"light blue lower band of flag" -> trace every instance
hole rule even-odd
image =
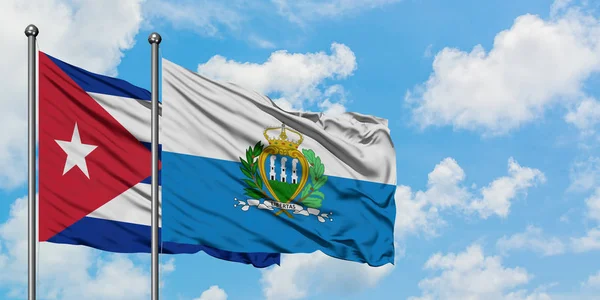
[[[245,212],[240,206],[234,207],[235,199],[246,200],[239,163],[202,157],[163,152],[163,163],[170,167],[163,169],[163,239],[170,242],[205,245],[228,251],[288,253],[310,253],[319,250],[330,256],[350,261],[365,262],[374,267],[394,262],[393,230],[395,215],[394,197],[395,185],[368,182],[330,176],[327,183],[319,190],[326,195],[321,212],[332,212],[331,221],[319,222],[316,216],[293,215],[293,219],[283,214],[275,215],[276,210],[263,210],[252,207]]]

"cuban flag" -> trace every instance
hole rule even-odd
[[[149,253],[151,242],[151,197],[150,104],[151,92],[122,80],[92,73],[39,52],[39,241],[87,246],[106,251],[124,253]],[[280,262],[280,255],[276,253],[241,253],[224,251],[200,245],[165,242],[160,244],[160,253],[169,254],[205,252],[212,256],[220,259],[266,267]]]

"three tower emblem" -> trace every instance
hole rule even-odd
[[[240,156],[240,171],[246,176],[242,180],[245,186],[244,193],[249,199],[244,200],[234,199],[236,202],[235,207],[240,206],[243,211],[247,211],[252,207],[264,210],[274,211],[276,215],[284,214],[292,219],[294,215],[315,216],[319,222],[332,221],[331,213],[322,213],[320,209],[325,198],[325,194],[318,190],[323,187],[327,181],[327,176],[324,175],[325,168],[319,157],[315,155],[314,151],[309,149],[298,150],[304,139],[303,135],[298,131],[288,128],[283,123],[281,127],[269,127],[262,133],[269,144],[265,148],[260,140],[254,147],[249,147],[246,151],[245,159]],[[272,135],[279,130],[279,135]],[[288,138],[288,133],[294,134]]]

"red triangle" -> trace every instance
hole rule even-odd
[[[146,148],[128,131],[80,87],[44,53],[40,52],[39,58],[39,241],[47,240],[151,175],[151,152]],[[67,155],[55,140],[71,141],[75,125],[77,125],[82,143],[98,146],[86,157],[89,179],[76,165],[63,175]]]

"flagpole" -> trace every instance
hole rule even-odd
[[[151,204],[152,202],[151,211],[151,265],[151,300],[159,300],[159,243],[158,224],[159,218],[158,207],[158,157],[159,133],[158,118],[159,114],[158,109],[158,59],[159,45],[162,39],[158,33],[151,33],[148,40],[151,45],[151,152],[152,156]]]
[[[28,300],[36,300],[36,244],[37,240],[36,199],[36,126],[36,66],[36,38],[39,33],[38,28],[32,24],[25,28],[25,34],[28,39]]]

